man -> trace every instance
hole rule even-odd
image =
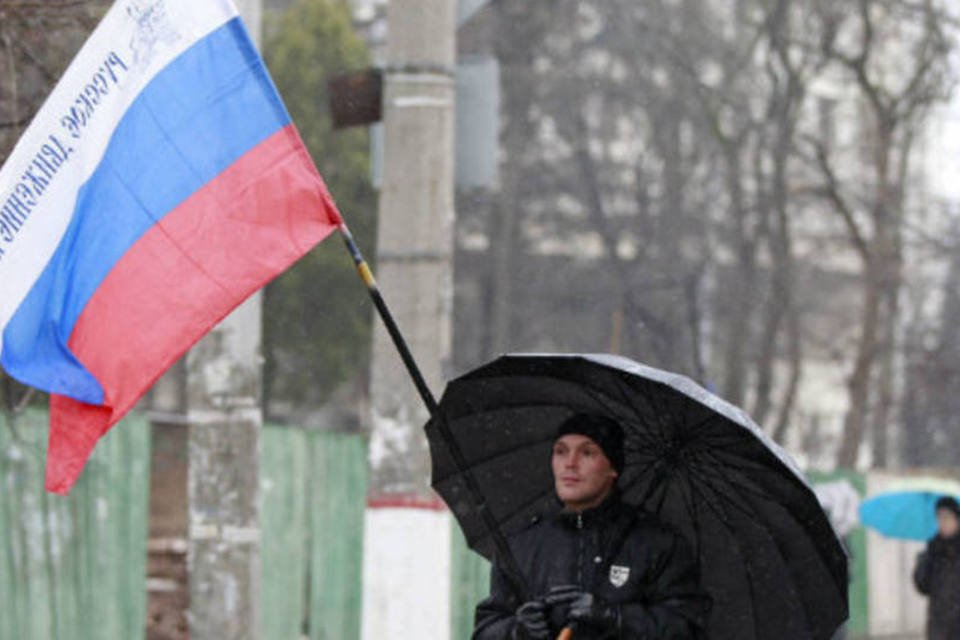
[[[924,552],[919,555],[914,573],[914,581],[918,590],[929,597],[927,628],[928,640],[960,640],[960,534],[960,506],[955,498],[943,497],[938,500],[935,505],[938,528],[937,534],[929,542]]]
[[[554,640],[564,627],[572,627],[575,640],[618,638],[626,639],[677,640],[706,638],[703,630],[710,601],[698,585],[698,566],[685,541],[653,516],[621,502],[616,484],[624,465],[623,433],[618,423],[599,415],[575,414],[558,427],[551,458],[555,492],[562,508],[536,521],[509,540],[533,599],[522,601],[496,562],[492,570],[490,596],[478,605],[473,640]]]

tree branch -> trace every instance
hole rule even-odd
[[[11,10],[15,11],[26,10],[56,11],[64,9],[75,8],[85,6],[91,4],[91,0],[66,0],[62,2],[55,2],[52,0],[40,2],[41,1],[29,1],[21,0],[17,1],[9,0],[0,0],[0,11],[5,10]]]
[[[22,41],[17,40],[13,42],[14,47],[30,61],[36,69],[38,69],[41,74],[48,83],[52,84],[56,82],[57,78],[55,74],[48,69],[36,55],[29,49],[25,45]]]
[[[18,120],[8,121],[0,121],[0,129],[19,128],[26,126],[30,122],[30,118],[22,118]]]
[[[585,121],[581,117],[577,124],[578,139],[575,145],[575,154],[589,199],[589,208],[605,246],[609,258],[622,284],[622,293],[630,311],[650,328],[656,338],[654,344],[661,357],[668,354],[662,353],[664,338],[668,330],[664,323],[640,304],[632,293],[628,275],[617,253],[616,238],[609,225],[602,198],[595,164],[588,147],[589,131]]]
[[[829,160],[825,146],[822,141],[812,140],[811,142],[815,150],[817,164],[826,183],[822,188],[822,194],[827,196],[840,215],[848,231],[851,242],[864,259],[868,259],[870,255],[870,248],[863,232],[857,222],[852,208],[840,192],[839,183],[834,170]]]

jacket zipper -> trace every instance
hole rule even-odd
[[[583,520],[582,513],[577,512],[577,519],[578,541],[577,574],[577,582],[580,587],[583,587],[583,573],[584,551],[584,541]]]

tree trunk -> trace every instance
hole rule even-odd
[[[877,402],[876,410],[872,423],[873,467],[882,469],[889,467],[890,423],[893,411],[894,391],[894,370],[896,319],[896,302],[887,295],[883,307],[883,320],[881,344],[881,351],[879,355],[880,369],[878,377]]]
[[[873,438],[874,467],[885,468],[889,466],[890,434],[890,426],[895,419],[894,410],[896,391],[896,356],[899,347],[897,333],[900,314],[900,291],[902,275],[902,251],[899,218],[896,227],[883,234],[886,257],[883,264],[882,295],[882,303],[881,352],[878,354],[881,368],[879,374],[877,411],[872,425]],[[895,205],[899,211],[901,203],[897,202]]]
[[[792,413],[803,372],[803,358],[801,328],[802,324],[798,309],[790,309],[787,313],[788,346],[789,362],[788,366],[789,374],[783,397],[780,403],[776,422],[773,432],[773,437],[776,442],[783,443],[786,438]]]
[[[704,382],[707,377],[707,368],[703,345],[704,332],[702,290],[705,279],[706,268],[701,265],[691,276],[686,279],[684,290],[685,294],[687,313],[687,318],[692,365],[692,373],[696,381]]]
[[[668,117],[660,119],[656,140],[663,159],[661,178],[664,189],[656,229],[658,264],[663,272],[683,278],[687,267],[682,249],[683,236],[687,229],[684,201],[684,180],[683,161],[681,150],[679,104],[675,113],[672,109]],[[681,296],[681,302],[666,304],[659,316],[665,323],[661,335],[664,353],[659,356],[662,365],[671,370],[690,371],[692,359],[686,352],[685,348],[688,343],[683,336],[686,324],[683,320],[686,315],[681,307],[683,300]]]
[[[747,207],[745,199],[739,146],[734,146],[731,142],[725,154],[728,194],[731,200],[731,209],[737,228],[737,253],[736,272],[726,288],[729,293],[727,305],[729,311],[727,319],[728,325],[725,344],[724,369],[724,397],[734,405],[742,405],[746,386],[746,345],[752,313],[751,296],[754,288],[756,272],[756,247],[747,225]]]
[[[527,43],[538,40],[539,29],[534,17],[522,14],[509,3],[494,3],[496,35],[494,46],[501,71],[500,79],[503,104],[500,110],[503,120],[499,138],[504,160],[499,173],[502,178],[501,188],[492,206],[488,230],[490,241],[489,269],[486,278],[484,311],[487,315],[484,353],[489,354],[505,352],[517,347],[513,328],[514,290],[513,286],[523,246],[521,237],[523,156],[534,132],[528,117],[534,98],[536,85],[533,67],[533,50]]]
[[[873,237],[868,248],[861,253],[864,273],[864,303],[862,308],[860,332],[853,371],[848,383],[850,403],[844,426],[843,438],[837,459],[838,467],[853,468],[856,464],[868,422],[874,367],[885,346],[883,333],[886,323],[891,322],[890,331],[895,330],[895,318],[885,317],[896,313],[896,292],[899,287],[901,253],[899,237],[901,233],[900,196],[893,187],[900,184],[905,175],[910,143],[906,138],[899,170],[901,180],[891,179],[891,155],[895,147],[895,123],[879,105],[874,105],[874,115],[876,119],[875,148],[872,165],[875,183],[871,206]],[[885,421],[888,416],[880,416]]]
[[[837,457],[837,466],[841,468],[855,468],[866,426],[870,394],[871,375],[877,351],[882,293],[873,268],[874,260],[864,261],[865,285],[859,335],[853,369],[848,381],[850,404],[845,420],[841,444]]]
[[[778,146],[772,188],[772,207],[776,213],[774,217],[775,227],[770,244],[773,263],[770,284],[770,293],[765,309],[761,332],[759,353],[756,370],[755,401],[752,414],[757,423],[763,425],[772,406],[771,396],[774,383],[774,365],[778,355],[777,348],[785,317],[792,305],[792,246],[787,209],[785,165],[788,141],[782,138]]]
[[[755,421],[761,425],[765,422],[772,405],[771,393],[774,382],[774,365],[777,354],[777,338],[780,332],[786,306],[783,294],[777,291],[782,287],[778,283],[778,278],[774,277],[771,286],[771,294],[765,310],[759,344],[760,348],[756,368],[756,379],[753,408],[751,414]]]

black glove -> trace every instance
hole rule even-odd
[[[549,628],[546,615],[546,603],[542,600],[533,600],[523,604],[516,610],[515,617],[517,623],[513,635],[514,639],[519,640],[528,638],[538,640],[549,638]]]
[[[570,585],[563,585],[552,587],[543,599],[547,606],[554,606],[568,604],[576,599],[584,593],[581,587],[577,585],[572,584]]]
[[[547,616],[551,629],[556,631],[566,626],[571,601],[572,602],[584,592],[579,585],[559,585],[551,588],[543,599],[548,608]]]
[[[618,606],[605,603],[589,592],[581,592],[576,599],[571,602],[568,614],[568,621],[580,627],[588,628],[598,635],[612,634],[618,631],[620,626],[620,614]]]

